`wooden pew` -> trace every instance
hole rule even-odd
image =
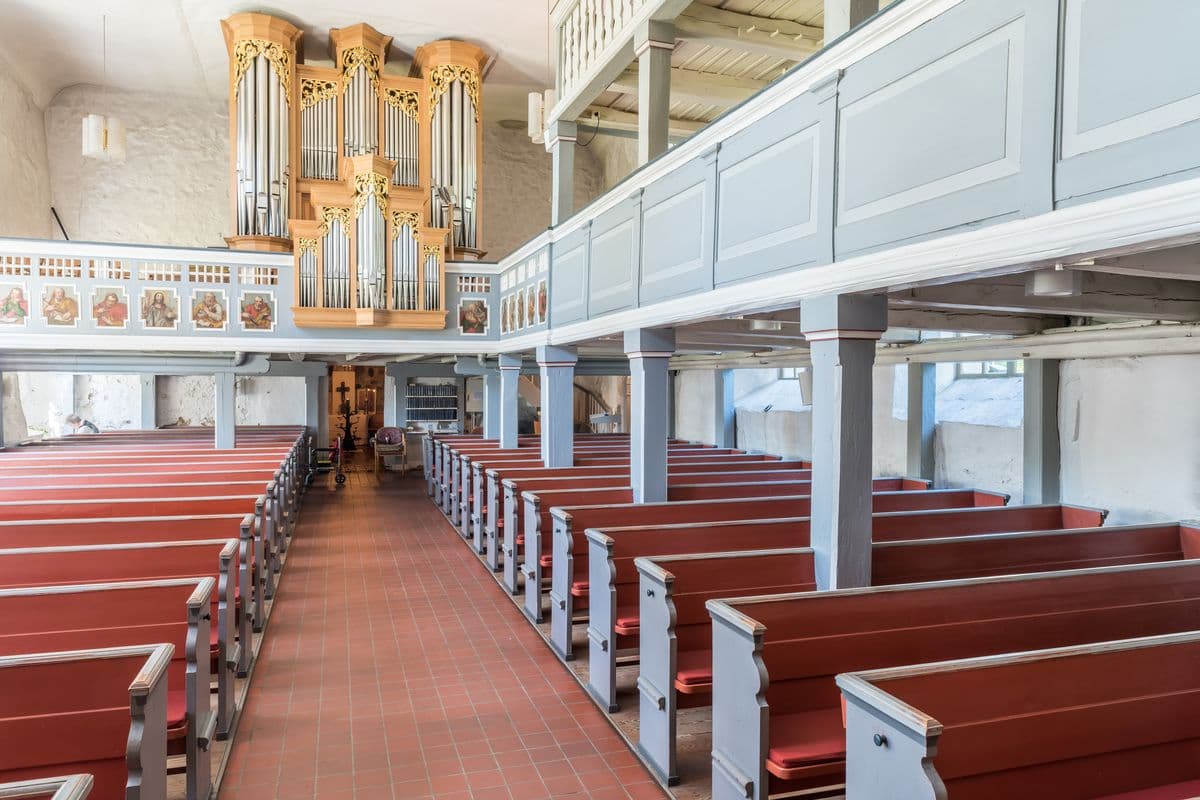
[[[506,455],[506,451],[494,449],[462,449],[452,449],[449,474],[448,499],[449,508],[445,510],[454,525],[460,527],[465,538],[470,535],[466,528],[469,523],[470,515],[466,505],[472,496],[471,480],[473,472],[471,464],[472,458],[486,459],[491,464],[503,463],[541,465],[541,459],[531,460],[522,455]],[[630,453],[629,443],[621,442],[576,443],[573,460],[580,465],[594,464],[609,459],[621,462],[627,461]],[[673,461],[690,457],[708,457],[738,454],[747,459],[765,459],[770,457],[749,455],[733,449],[719,449],[706,445],[683,444],[668,444],[668,459]],[[483,495],[483,487],[479,486],[479,497]]]
[[[477,532],[482,526],[488,566],[495,572],[501,570],[501,553],[508,559],[510,551],[519,559],[522,536],[518,528],[522,518],[520,496],[528,480],[582,478],[618,474],[629,475],[629,460],[624,458],[611,464],[552,469],[542,467],[496,468],[475,463],[472,468],[477,470],[474,486],[477,493],[486,482],[485,500],[476,500],[476,509],[481,501],[485,510],[482,518],[475,520]],[[730,469],[745,469],[758,473],[779,472],[782,479],[805,479],[805,473],[811,473],[810,463],[801,461],[765,461],[753,458],[734,456],[715,456],[702,460],[688,457],[668,464],[668,475],[684,473],[698,475],[710,472],[724,472]],[[511,579],[506,571],[504,583],[511,593],[516,593],[516,566],[513,565]],[[506,534],[503,548],[500,543],[500,532],[507,527],[513,534]],[[486,471],[486,481],[477,473]]]
[[[612,464],[574,467],[560,470],[526,470],[488,469],[487,515],[485,519],[477,521],[476,531],[486,523],[486,561],[494,572],[500,570],[502,552],[504,573],[502,583],[514,595],[518,590],[517,576],[524,538],[520,523],[523,518],[521,496],[524,491],[541,491],[574,488],[608,488],[629,486],[629,464],[626,459]],[[808,479],[811,469],[785,469],[779,466],[805,462],[747,461],[736,455],[697,458],[681,457],[668,463],[668,479],[686,485],[725,482],[729,472],[745,470],[745,481],[761,480],[772,482],[781,480]],[[695,476],[695,480],[684,480],[683,476]],[[498,541],[503,530],[503,545]]]
[[[211,745],[218,732],[210,692],[210,668],[208,651],[196,645],[210,641],[210,609],[216,585],[211,577],[189,579],[84,585],[36,589],[0,590],[0,618],[7,620],[0,634],[0,656],[71,651],[168,643],[175,649],[168,668],[167,734],[169,755],[183,755],[186,759],[186,786],[188,800],[207,800],[211,793]],[[229,704],[225,719],[232,720],[233,675],[227,664],[219,661],[218,684],[220,701]]]
[[[0,783],[0,800],[83,800],[89,796],[93,788],[94,780],[90,774],[76,774],[66,776],[5,783]]]
[[[236,614],[237,595],[235,569],[238,553],[238,540],[214,539],[165,543],[5,549],[0,551],[0,589],[26,589],[137,581],[155,581],[212,577],[217,588],[211,598],[209,613],[218,630],[217,664],[219,672],[238,663],[240,652],[251,648],[251,638],[247,617],[243,614],[240,624]],[[218,702],[217,729],[223,734],[231,730],[232,690]]]
[[[24,547],[32,542],[41,547],[64,547],[109,544],[142,544],[200,539],[238,538],[241,544],[237,568],[237,584],[239,597],[252,599],[242,603],[242,612],[255,633],[262,632],[269,615],[265,595],[267,575],[263,535],[252,515],[224,515],[152,517],[148,518],[115,518],[95,520],[48,520],[17,522],[0,522],[0,550]],[[243,652],[238,672],[243,675],[248,667],[250,652]]]
[[[574,622],[587,598],[587,583],[576,581],[576,574],[586,575],[588,570],[586,528],[652,522],[674,518],[680,503],[748,499],[739,519],[780,517],[776,510],[756,509],[752,498],[775,499],[792,497],[790,512],[783,516],[808,516],[810,482],[754,482],[669,487],[668,496],[671,502],[658,504],[633,504],[631,494],[621,497],[610,495],[608,506],[570,506],[572,491],[546,493],[552,498],[525,493],[527,530],[549,523],[553,531],[548,561],[532,555],[539,552],[546,556],[544,538],[537,542],[540,549],[535,550],[533,541],[526,541],[526,611],[531,617],[541,609],[541,585],[529,581],[531,559],[540,567],[550,566],[551,644],[564,660],[573,657],[572,634]],[[878,492],[873,495],[875,511],[889,512],[955,508],[1000,507],[1007,503],[1009,495],[968,489],[955,490]],[[712,520],[704,506],[696,505],[687,507],[687,516],[678,522]],[[549,514],[539,513],[535,525],[527,524],[539,503],[548,508]],[[573,497],[595,501],[594,492],[574,493]],[[723,504],[717,513],[728,514],[731,507]],[[728,515],[714,521],[729,520]]]
[[[6,699],[0,707],[0,769],[0,782],[38,780],[70,773],[90,773],[94,778],[93,800],[161,800],[167,795],[167,674],[173,647],[161,645],[0,657],[0,695]]]
[[[135,486],[169,484],[194,485],[207,483],[215,485],[253,481],[266,483],[273,479],[274,470],[256,469],[247,470],[227,469],[221,471],[149,473],[139,471],[114,473],[109,471],[92,472],[72,471],[61,471],[54,475],[31,478],[20,475],[0,476],[0,490],[9,490],[26,486],[35,486],[43,488],[62,488],[104,486]]]
[[[1043,797],[1067,800],[1184,800],[1200,796],[1200,762],[1194,756],[1200,748],[1200,631],[838,675],[837,682],[844,699],[846,730],[846,800],[872,800],[883,797],[976,798]]]
[[[640,695],[639,749],[661,777],[675,779],[675,709],[708,705],[711,697],[712,667],[712,624],[703,604],[710,599],[766,594],[757,572],[743,568],[744,558],[755,557],[758,571],[770,571],[762,565],[782,556],[764,557],[764,551],[696,552],[686,555],[654,555],[635,559],[641,584],[623,592],[627,605],[617,607],[626,635],[615,642],[636,645],[640,663],[637,687],[658,687]],[[1180,560],[1200,555],[1196,542],[1197,529],[1175,524],[1165,524],[970,536],[873,544],[874,585],[1088,568]],[[614,668],[604,663],[594,644],[600,635],[594,628],[606,609],[601,605],[593,610],[589,624],[590,682],[605,690],[616,677]],[[660,552],[686,547],[659,541]],[[592,689],[598,701],[605,696]]]
[[[794,791],[841,785],[844,780],[845,741],[835,676],[840,673],[1089,643],[1195,629],[1200,603],[1200,562],[1180,562],[758,597],[707,602],[713,625],[713,798],[719,800],[735,797],[763,800],[770,789]]]

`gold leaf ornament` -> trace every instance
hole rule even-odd
[[[291,90],[290,78],[291,72],[291,54],[279,44],[261,39],[246,39],[237,42],[234,46],[235,80],[234,78],[235,93],[240,91],[242,79],[256,58],[261,55],[267,59],[281,85],[285,99],[290,106]]]
[[[447,64],[438,66],[432,69],[429,76],[431,92],[431,108],[436,108],[442,97],[454,81],[461,81],[472,102],[475,121],[479,122],[479,77],[475,70],[465,66]]]
[[[411,236],[414,240],[418,239],[418,234],[419,214],[415,211],[391,211],[392,235],[393,239],[399,237],[403,226],[408,225],[410,229]]]
[[[414,120],[418,119],[419,109],[419,97],[416,91],[391,87],[385,89],[385,98],[388,105],[403,112]]]
[[[365,68],[373,90],[378,94],[380,67],[378,55],[363,46],[356,46],[343,51],[341,69],[343,77],[342,86],[343,93],[349,89],[352,77],[360,65]]]
[[[322,237],[328,234],[330,223],[335,220],[340,223],[343,235],[348,237],[350,222],[350,209],[343,207],[322,207],[322,224],[319,230]]]
[[[298,252],[301,256],[305,253],[311,253],[315,255],[317,247],[317,238],[301,237],[297,239],[297,246]]]
[[[380,208],[386,206],[389,182],[387,176],[371,172],[354,175],[354,188],[355,194],[353,204],[353,217],[357,219],[371,195],[375,195]]]
[[[326,100],[336,96],[338,89],[338,81],[320,79],[302,79],[301,84],[301,109],[308,109]]]

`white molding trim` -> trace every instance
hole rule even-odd
[[[821,342],[839,340],[879,340],[885,332],[881,330],[861,330],[832,329],[817,331],[805,332],[804,337],[809,342]]]
[[[675,46],[675,41],[669,42],[649,39],[635,47],[634,54],[635,59],[639,59],[647,51],[651,49],[660,49],[674,52]]]
[[[446,262],[444,269],[447,274],[460,274],[490,276],[499,276],[502,271],[500,265],[494,262],[457,262]]]
[[[670,358],[674,356],[676,352],[670,351],[638,351],[626,353],[627,358],[631,360],[637,359]]]
[[[145,245],[0,237],[0,255],[89,258],[94,259],[123,259],[158,262],[215,264],[241,266],[267,266],[279,268],[292,268],[294,254],[195,247],[181,247],[158,245]]]

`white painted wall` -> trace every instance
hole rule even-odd
[[[0,403],[3,407],[1,420],[3,427],[2,445],[9,446],[14,444],[27,437],[27,428],[20,397],[20,380],[18,375],[14,373],[6,373],[0,376]]]
[[[45,122],[53,200],[72,239],[195,246],[224,246],[223,236],[229,233],[228,123],[225,102],[194,96],[134,93],[81,85],[62,90],[46,109]],[[121,165],[83,158],[80,152],[80,119],[88,113],[115,114],[125,123],[127,158]]]
[[[1200,356],[1184,355],[1070,361],[1062,364],[1060,384],[1060,439],[1062,451],[1062,488],[1065,501],[1110,508],[1110,523],[1200,518],[1200,411],[1194,399],[1200,394]]]
[[[15,77],[13,70],[0,57],[0,236],[49,237],[52,230],[50,176],[46,152],[46,139],[42,112],[35,102],[32,95]]]

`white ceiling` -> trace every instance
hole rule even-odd
[[[278,4],[265,6],[227,0],[0,0],[0,53],[43,108],[61,89],[83,83],[140,91],[156,91],[224,98],[227,92],[227,58],[219,20],[239,11],[260,11],[286,18],[304,30],[305,61],[328,60],[328,29],[365,21],[395,40],[390,58],[407,62],[418,45],[440,38],[463,39],[482,46],[495,60],[485,82],[485,108],[489,116],[514,114],[524,119],[525,92],[550,85],[547,0],[279,0]],[[107,81],[102,56],[102,17],[107,15]]]

